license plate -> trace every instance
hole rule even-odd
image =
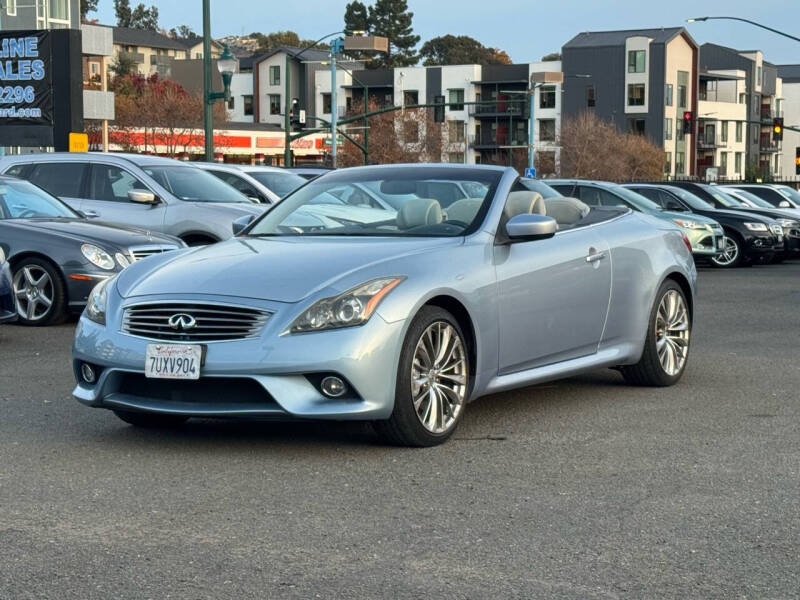
[[[202,356],[202,345],[168,344],[148,344],[146,349],[145,374],[147,378],[176,379],[185,379],[194,380],[199,379]]]

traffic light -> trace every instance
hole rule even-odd
[[[783,137],[783,127],[784,121],[783,117],[777,117],[773,119],[773,124],[772,128],[773,134],[773,140],[777,142],[778,141],[782,141]]]
[[[683,114],[683,128],[682,130],[684,134],[692,134],[693,128],[693,116],[691,111],[685,111]]]
[[[299,99],[294,97],[291,101],[290,117],[290,121],[292,125],[299,125],[299,118],[300,114],[299,107]]]
[[[795,171],[796,175],[800,175],[800,147],[796,147],[795,169]]]
[[[442,95],[434,96],[434,111],[433,118],[434,122],[439,123],[443,123],[445,120],[445,97]]]

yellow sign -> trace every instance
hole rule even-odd
[[[89,150],[88,134],[83,133],[69,132],[69,152],[88,152]]]

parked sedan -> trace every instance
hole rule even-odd
[[[4,251],[0,245],[0,323],[6,323],[16,321],[18,317],[14,300],[13,286],[10,266],[6,258]]]
[[[184,162],[147,155],[90,153],[44,153],[0,157],[0,172],[29,180],[62,200],[75,210],[104,221],[137,227],[180,237],[187,245],[207,245],[231,236],[231,222],[244,215],[260,215],[265,209],[255,205],[232,187],[205,172]]]
[[[717,209],[712,205],[699,197],[692,190],[698,189],[713,199],[712,192],[696,186],[706,186],[706,184],[691,183],[691,188],[686,184],[691,182],[664,182],[657,184],[627,184],[632,188],[643,194],[660,205],[674,211],[684,210],[695,215],[702,215],[716,219],[724,228],[724,244],[723,251],[712,258],[712,264],[718,267],[730,268],[757,262],[770,262],[775,256],[783,253],[785,247],[782,226],[773,219],[755,214],[746,214],[739,211]]]
[[[524,187],[513,168],[455,165],[397,165],[345,169],[316,179],[292,193],[236,237],[211,248],[186,249],[136,264],[96,288],[77,328],[73,350],[76,398],[89,406],[111,409],[124,421],[141,426],[181,423],[190,417],[254,417],[370,420],[385,439],[398,444],[429,446],[446,441],[462,419],[468,401],[487,394],[606,367],[617,367],[631,384],[662,386],[676,384],[686,367],[691,339],[696,271],[686,238],[676,226],[625,208],[592,209],[575,199],[557,198],[547,201]],[[445,220],[441,204],[433,198],[407,197],[391,223],[361,223],[356,219],[305,229],[295,224],[298,212],[314,212],[317,198],[336,187],[374,181],[387,195],[409,196],[432,181],[445,181],[486,191],[447,208],[459,218]]]
[[[713,218],[693,215],[688,217],[685,213],[667,210],[631,189],[613,183],[583,180],[548,180],[548,185],[566,196],[574,196],[590,206],[624,206],[669,222],[681,228],[689,240],[693,255],[705,258],[713,258],[723,247],[723,229]]]
[[[15,311],[23,325],[49,325],[62,321],[70,311],[77,311],[83,308],[93,287],[137,260],[184,246],[178,238],[136,229],[110,225],[86,219],[55,198],[28,182],[7,177],[0,177],[0,248],[10,264],[15,298]]]
[[[306,179],[298,175],[276,167],[198,162],[192,164],[214,175],[237,190],[244,195],[255,202],[269,204],[275,203],[292,191],[306,183]]]

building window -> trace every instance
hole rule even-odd
[[[724,176],[727,175],[728,156],[728,152],[721,152],[720,157],[720,169],[721,173],[720,174]]]
[[[17,12],[17,4],[16,0],[7,0],[6,6],[7,14],[10,16],[16,16]]]
[[[746,102],[746,94],[744,93],[739,93],[738,98],[738,103],[741,104],[745,104]]]
[[[253,116],[253,95],[243,95],[243,112],[245,116]]]
[[[753,97],[753,115],[757,117],[760,116],[760,97],[757,93]]]
[[[69,12],[69,0],[50,0],[50,19],[69,22],[70,17]]]
[[[676,152],[675,157],[675,174],[680,175],[685,174],[684,156],[684,152]]]
[[[729,122],[727,121],[722,121],[721,124],[721,142],[723,143],[727,143],[728,141],[728,132]]]
[[[322,93],[322,114],[331,114],[332,110],[332,100],[331,93]]]
[[[274,65],[269,67],[269,85],[273,86],[280,85],[280,65]]]
[[[231,96],[228,101],[228,102],[227,106],[228,110],[234,110],[235,105],[234,96]]]
[[[461,120],[449,120],[447,124],[448,132],[449,142],[454,143],[465,142],[465,121]]]
[[[742,152],[736,152],[735,155],[734,163],[735,173],[740,174],[742,171]]]
[[[411,120],[403,121],[403,138],[405,143],[415,143],[419,141],[419,124],[415,121]]]
[[[633,134],[644,135],[645,133],[645,119],[636,118],[628,119],[628,132]]]
[[[679,141],[683,141],[685,137],[685,135],[683,129],[682,123],[679,123],[676,129],[676,140]]]
[[[586,88],[586,105],[589,109],[595,107],[596,101],[595,93],[595,89],[594,85],[587,85]]]
[[[465,156],[463,152],[449,152],[448,155],[448,163],[464,163],[464,156]]]
[[[740,144],[743,140],[743,126],[742,122],[736,122],[735,137],[735,141]]]
[[[678,104],[679,108],[687,108],[688,104],[687,91],[687,85],[678,85]]]
[[[202,52],[196,52],[195,55],[195,59],[202,59],[203,57],[203,56]]]
[[[666,84],[665,89],[665,106],[673,106],[673,84]]]
[[[546,141],[550,142],[555,141],[556,137],[555,124],[555,119],[539,119],[539,141]]]
[[[269,97],[270,115],[279,115],[281,112],[281,96],[278,94],[270,94]]]
[[[670,152],[666,152],[665,154],[665,158],[664,173],[669,174],[671,173],[672,165],[672,153]]]
[[[644,106],[645,102],[645,84],[628,84],[628,106]]]
[[[756,85],[761,86],[763,85],[763,76],[762,67],[758,65],[757,70],[756,81]]]
[[[410,105],[414,105],[419,104],[419,98],[418,91],[404,91],[403,96],[403,106]]]
[[[452,111],[459,111],[464,110],[464,89],[450,89],[449,92],[449,102],[450,104],[449,109]]]
[[[664,134],[665,140],[673,140],[673,118],[665,118],[665,127]]]
[[[645,50],[632,50],[628,52],[628,73],[645,73]]]
[[[539,108],[544,109],[553,109],[556,105],[556,90],[555,86],[544,86],[540,88],[539,95]]]

